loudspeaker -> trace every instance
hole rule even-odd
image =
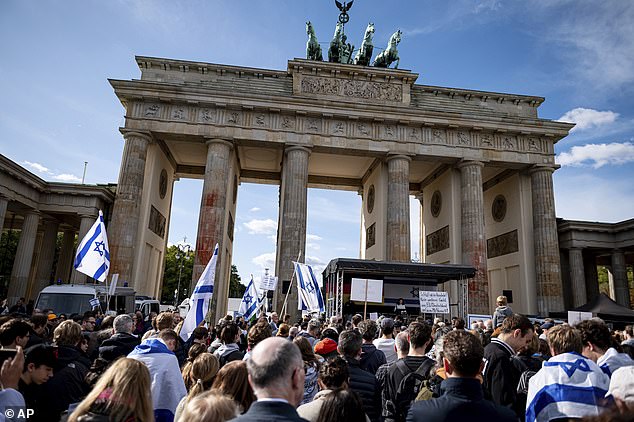
[[[512,290],[503,290],[502,295],[506,296],[507,298],[507,303],[513,303],[513,294]]]
[[[282,293],[285,294],[289,291],[290,281],[291,280],[283,280],[282,283]]]

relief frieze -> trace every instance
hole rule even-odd
[[[493,238],[487,239],[487,257],[490,259],[496,257],[514,253],[519,251],[518,242],[518,230],[513,230],[513,231],[502,234]]]
[[[354,80],[346,80],[318,77],[305,77],[301,80],[300,89],[302,93],[345,97],[394,102],[403,102],[403,97],[402,86],[394,84]]]
[[[429,256],[446,249],[450,248],[449,239],[449,226],[446,226],[426,236],[426,255]]]
[[[198,121],[204,123],[215,123],[216,121],[216,112],[214,109],[206,108],[200,108],[198,114]]]

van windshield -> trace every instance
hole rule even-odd
[[[41,293],[38,298],[36,308],[41,310],[48,309],[52,309],[55,314],[65,313],[68,316],[75,313],[82,314],[86,311],[91,310],[91,306],[89,302],[94,296],[89,294],[75,294],[53,293]]]

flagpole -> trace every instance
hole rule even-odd
[[[293,271],[291,279],[289,285],[289,287],[285,296],[285,297],[282,308],[280,312],[280,315],[283,319],[284,312],[286,308],[288,296],[291,290],[294,278],[295,272],[295,267],[293,263]],[[299,251],[297,259],[298,263],[301,257],[301,251]]]

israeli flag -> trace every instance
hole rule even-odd
[[[596,363],[576,353],[572,352],[559,354],[544,362],[542,368],[530,379],[529,384],[525,417],[526,422],[544,422],[559,418],[580,418],[597,415],[611,403],[605,398],[609,385],[610,378],[605,375]]]
[[[259,293],[257,288],[253,279],[253,275],[251,275],[251,279],[244,294],[241,302],[239,308],[238,312],[243,315],[246,321],[248,321],[252,318],[255,317],[260,304]]]
[[[203,320],[209,309],[209,303],[212,298],[214,286],[216,267],[219,245],[216,243],[212,257],[205,268],[198,281],[190,300],[190,308],[184,321],[180,333],[181,338],[185,341],[189,339],[193,331]]]
[[[322,294],[312,269],[309,265],[301,263],[294,262],[295,270],[298,286],[298,309],[313,312],[324,312],[325,308]]]
[[[74,262],[74,268],[78,271],[91,277],[101,282],[105,281],[109,271],[110,265],[110,256],[108,243],[102,211],[100,209],[98,218],[78,246]]]

